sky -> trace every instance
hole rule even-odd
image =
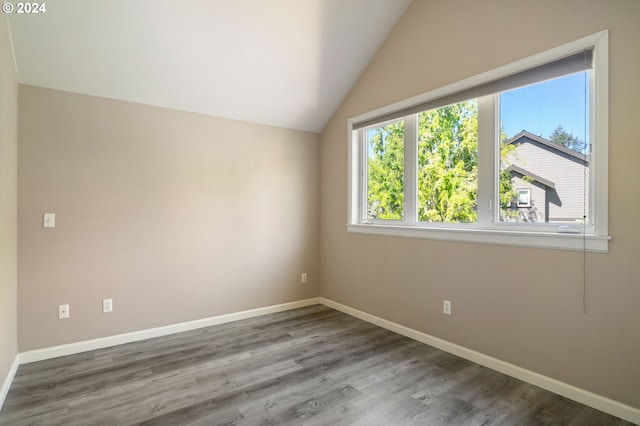
[[[581,72],[501,93],[500,98],[500,113],[501,125],[509,138],[523,130],[525,130],[548,139],[557,126],[562,126],[564,130],[581,140],[588,140],[588,129],[585,125],[588,97],[585,87],[588,82],[587,71]],[[379,129],[368,130],[368,138],[372,137]],[[369,146],[369,155],[373,155]]]
[[[509,138],[513,136],[522,130],[547,138],[559,124],[567,131],[582,140],[588,137],[588,129],[585,130],[585,101],[585,71],[567,76],[502,93],[500,101],[501,123]]]

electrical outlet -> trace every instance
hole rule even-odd
[[[308,281],[307,273],[302,273],[301,276],[301,283],[307,283]]]
[[[58,316],[59,319],[68,319],[70,315],[69,306],[68,304],[63,304],[65,305],[59,305]]]
[[[43,218],[43,227],[48,228],[54,228],[55,226],[55,213],[44,213]]]
[[[113,303],[112,299],[103,299],[102,304],[102,308],[104,313],[108,313],[113,311]]]
[[[452,309],[451,301],[445,300],[443,302],[443,313],[449,315],[451,315],[451,307]]]

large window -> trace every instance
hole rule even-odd
[[[354,232],[566,249],[607,250],[607,139],[608,93],[607,33],[603,32],[417,97],[349,120],[350,154],[349,231]]]

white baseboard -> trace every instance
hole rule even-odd
[[[14,378],[20,363],[18,354],[17,353],[4,381],[0,390],[0,409],[2,408],[12,382]]]
[[[28,351],[19,354],[19,363],[23,364],[79,353],[162,336],[235,321],[289,310],[321,303],[318,297],[238,312],[202,319],[122,334],[52,347]]]
[[[640,409],[616,401],[557,380],[467,348],[367,313],[325,298],[321,296],[320,303],[355,317],[418,341],[474,362],[565,397],[636,424],[640,425]]]

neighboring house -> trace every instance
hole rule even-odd
[[[536,135],[523,130],[505,143],[509,145],[515,145],[515,150],[503,164],[511,174],[513,186],[517,196],[510,208],[512,212],[518,212],[502,219],[508,221],[535,222],[572,222],[581,221],[588,212],[587,187],[589,179],[589,161],[588,156]]]

